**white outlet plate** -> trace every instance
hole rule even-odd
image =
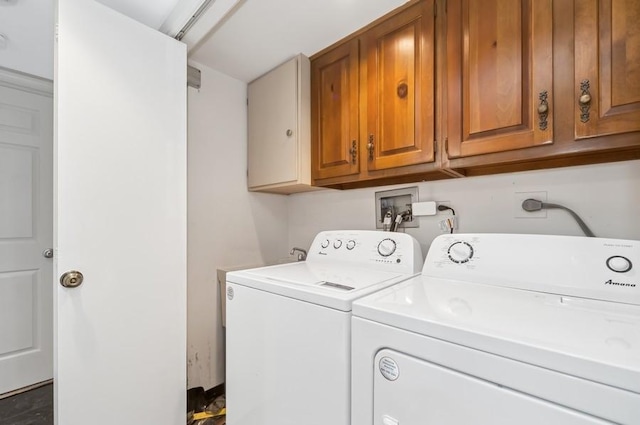
[[[539,211],[529,212],[525,211],[522,207],[523,201],[527,199],[535,199],[543,202],[547,202],[547,191],[538,191],[536,192],[515,192],[513,200],[513,218],[547,218],[547,210],[544,209]]]

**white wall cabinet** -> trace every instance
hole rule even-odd
[[[255,191],[288,194],[316,189],[311,187],[310,164],[310,67],[309,58],[299,55],[250,83],[248,88],[248,189]]]

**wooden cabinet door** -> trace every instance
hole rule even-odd
[[[581,0],[575,2],[575,106],[575,131],[577,139],[601,135],[622,133],[640,130],[640,2],[636,0]]]
[[[366,91],[361,104],[366,105],[366,133],[362,135],[366,140],[363,145],[367,150],[367,166],[369,170],[379,170],[434,161],[435,43],[435,23],[434,0],[425,0],[409,8],[366,32],[362,37],[361,67],[367,78]]]
[[[448,142],[448,156],[454,158],[525,148],[552,142],[553,132],[552,39],[552,0],[449,0],[447,16],[446,127]]]
[[[360,170],[358,153],[359,143],[358,133],[359,129],[358,50],[359,44],[356,38],[316,58],[312,63],[312,92],[311,96],[312,130],[312,178],[319,179],[357,174]]]

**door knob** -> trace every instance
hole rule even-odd
[[[48,258],[53,258],[54,254],[54,252],[52,248],[47,248],[49,249],[45,249],[42,253],[43,257]]]
[[[81,285],[83,281],[83,274],[78,271],[73,270],[64,273],[60,278],[60,284],[64,287],[71,288],[75,288]]]

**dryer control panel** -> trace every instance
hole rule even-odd
[[[446,279],[531,290],[555,294],[597,299],[640,305],[640,241],[567,236],[499,234],[460,234],[439,236],[433,241],[424,264],[423,275]]]
[[[417,240],[408,234],[391,232],[358,230],[343,230],[339,231],[323,231],[318,234],[311,245],[307,260],[311,263],[317,262],[334,261],[392,271],[410,274],[419,273],[422,269],[423,261],[422,250]]]

